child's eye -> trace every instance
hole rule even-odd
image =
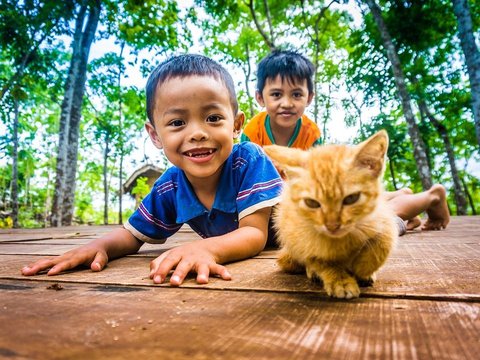
[[[303,93],[295,93],[292,95],[296,98],[300,98],[303,97]]]
[[[209,122],[215,123],[220,121],[221,119],[222,121],[222,117],[218,115],[212,115],[208,116],[206,121]]]
[[[276,98],[281,97],[281,93],[279,92],[274,92],[270,94],[272,95],[271,96]]]
[[[174,127],[180,127],[186,124],[185,123],[184,121],[179,119],[175,119],[175,120],[170,121],[168,125]]]

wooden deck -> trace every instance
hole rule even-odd
[[[213,278],[208,285],[196,285],[193,276],[180,288],[153,284],[148,277],[149,262],[163,250],[197,237],[185,229],[164,245],[145,245],[139,254],[112,261],[103,272],[93,273],[86,269],[51,277],[44,276],[24,277],[20,275],[20,268],[41,256],[61,254],[108,231],[114,227],[75,227],[56,229],[0,231],[0,359],[289,359],[478,359],[480,355],[480,221],[478,217],[455,217],[445,232],[414,232],[402,237],[388,262],[380,271],[373,287],[364,289],[360,298],[352,301],[331,300],[318,285],[310,283],[303,275],[286,275],[279,271],[275,261],[276,251],[265,251],[255,258],[227,265],[234,279],[228,282]]]

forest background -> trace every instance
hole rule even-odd
[[[204,53],[226,66],[234,74],[241,108],[249,119],[260,110],[254,99],[256,63],[274,48],[298,49],[316,65],[314,101],[307,111],[322,130],[324,142],[358,142],[384,127],[391,136],[385,183],[388,190],[408,187],[417,192],[440,182],[447,187],[450,212],[457,215],[476,215],[480,202],[480,57],[479,50],[480,2],[471,0],[366,1],[200,0],[181,1],[163,0],[78,0],[74,1],[0,0],[0,227],[35,227],[69,225],[73,223],[122,223],[134,210],[131,202],[126,204],[122,186],[128,176],[144,163],[166,168],[169,164],[161,153],[148,146],[143,125],[146,119],[144,85],[149,72],[168,56],[188,52]],[[142,196],[149,189],[141,180],[133,190]]]

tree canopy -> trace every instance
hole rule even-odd
[[[249,120],[260,108],[255,99],[256,63],[273,49],[284,48],[297,50],[310,58],[316,67],[314,101],[307,111],[320,127],[325,143],[340,141],[359,142],[381,128],[388,130],[390,140],[385,185],[390,190],[406,187],[418,192],[434,183],[444,183],[449,190],[449,205],[453,214],[476,214],[480,199],[480,59],[479,50],[480,4],[472,0],[423,0],[419,1],[379,0],[305,0],[293,2],[274,0],[199,0],[184,1],[164,0],[72,0],[68,1],[38,0],[19,1],[3,0],[0,9],[0,226],[41,226],[76,223],[121,223],[133,210],[132,203],[124,205],[123,182],[138,167],[151,161],[165,168],[169,162],[146,145],[144,82],[153,67],[171,55],[188,52],[204,53],[226,66],[235,79],[241,108]],[[108,44],[108,50],[101,49],[97,44]]]

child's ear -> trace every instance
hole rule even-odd
[[[307,106],[309,106],[311,103],[313,99],[315,94],[314,92],[310,92],[308,96]]]
[[[145,128],[153,144],[159,149],[163,149],[163,144],[154,127],[150,122],[146,122],[148,123],[145,123]]]
[[[266,106],[265,105],[262,93],[261,92],[257,90],[255,94],[255,97],[258,104],[262,107]]]
[[[234,139],[238,138],[242,130],[245,119],[245,114],[241,111],[239,111],[235,117],[234,122],[234,126],[233,137]]]

